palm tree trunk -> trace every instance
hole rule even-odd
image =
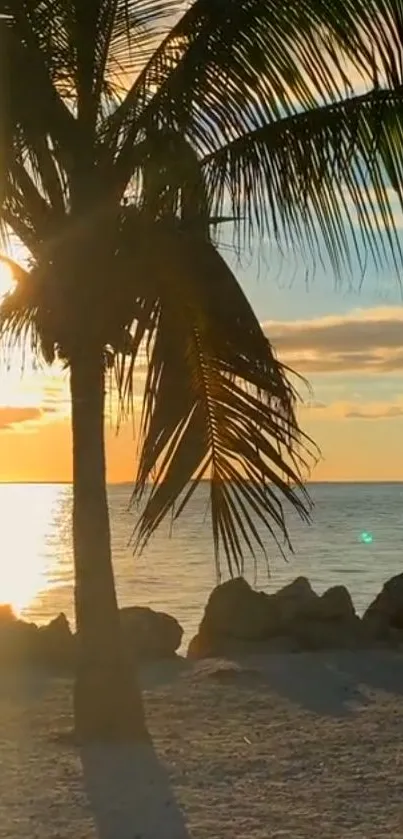
[[[75,729],[79,740],[138,740],[147,738],[141,695],[135,679],[134,671],[126,657],[122,642],[112,566],[109,520],[106,485],[104,426],[104,399],[105,379],[102,353],[94,352],[72,360],[70,380],[72,403],[73,461],[74,497],[73,506],[73,530],[75,573],[75,599],[77,630],[77,667],[74,697]]]

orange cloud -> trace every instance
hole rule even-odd
[[[28,422],[37,421],[42,418],[43,412],[41,409],[33,407],[21,407],[15,406],[13,407],[9,406],[7,407],[0,407],[0,430],[10,430],[16,425],[24,424]]]
[[[14,430],[30,431],[34,430],[40,425],[53,421],[59,413],[57,408],[50,406],[36,407],[38,406],[17,406],[0,406],[0,431],[16,431]]]

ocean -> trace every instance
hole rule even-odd
[[[267,534],[265,541],[270,559],[270,578],[263,561],[258,570],[257,585],[268,592],[273,591],[300,575],[306,576],[318,593],[335,584],[344,584],[349,588],[358,612],[362,613],[387,579],[403,570],[403,483],[329,484],[310,484],[310,492],[315,505],[310,526],[300,521],[291,509],[287,513],[294,551],[285,563]],[[216,581],[211,531],[206,514],[208,489],[203,484],[195,494],[188,508],[170,534],[169,523],[161,527],[141,557],[133,556],[130,539],[135,521],[135,511],[129,511],[130,485],[110,485],[109,494],[114,563],[119,605],[144,605],[173,614],[185,629],[185,643],[196,630],[208,596]],[[9,602],[20,616],[41,624],[63,611],[74,626],[71,520],[72,489],[70,485],[42,484],[1,484],[0,489],[0,602]],[[254,581],[253,563],[250,563],[248,579]],[[228,574],[223,566],[223,579]]]

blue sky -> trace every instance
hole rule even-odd
[[[315,274],[307,283],[304,265],[295,266],[295,259],[278,256],[273,248],[259,264],[257,258],[236,267],[236,273],[260,320],[267,324],[267,333],[278,350],[279,356],[307,378],[313,387],[314,396],[301,412],[302,427],[320,444],[323,459],[312,475],[312,479],[337,480],[403,480],[403,299],[398,277],[391,267],[379,271],[369,262],[362,284],[359,272],[356,279],[347,276],[341,281],[330,271],[317,266]],[[312,335],[312,350],[306,351],[310,330]],[[315,336],[321,335],[315,350]],[[293,349],[289,355],[290,335]],[[400,345],[400,319],[402,340]]]

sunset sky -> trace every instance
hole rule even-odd
[[[285,258],[273,248],[266,251],[264,260],[249,259],[235,270],[280,358],[307,378],[313,389],[313,394],[301,390],[306,402],[300,411],[303,428],[321,447],[323,458],[312,474],[312,480],[403,480],[403,303],[398,281],[391,273],[376,274],[370,264],[361,290],[359,280],[348,278],[337,284],[330,272],[318,266],[311,281],[306,283],[306,266],[290,256]],[[71,449],[67,376],[55,370],[47,374],[27,372],[22,376],[18,366],[8,373],[3,366],[0,376],[0,481],[67,481],[71,479]],[[131,425],[123,428],[116,438],[112,419],[108,424],[108,477],[111,482],[130,481],[134,476],[135,444]]]

